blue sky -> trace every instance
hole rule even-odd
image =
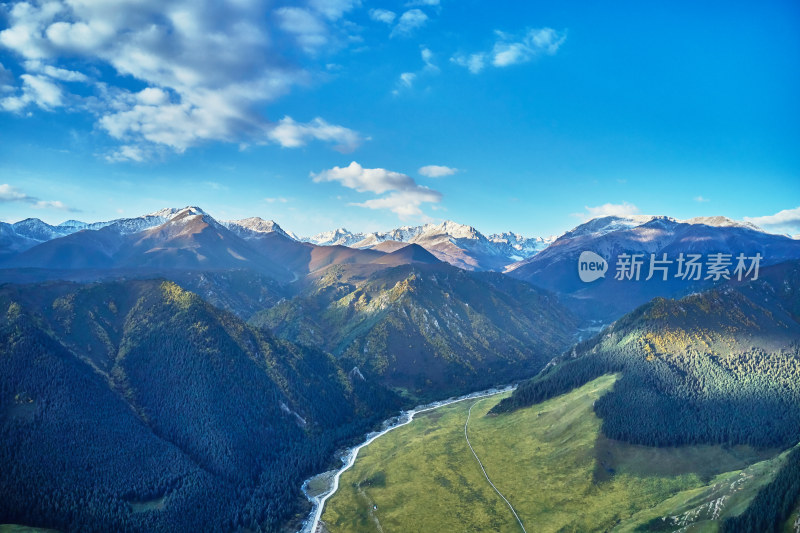
[[[305,236],[342,225],[353,231],[385,230],[399,225],[453,219],[488,233],[511,230],[532,236],[558,234],[591,216],[616,213],[664,214],[680,218],[714,215],[753,220],[774,231],[800,233],[800,6],[797,2],[545,2],[418,0],[399,2],[312,0],[301,2],[227,1],[70,0],[4,4],[0,23],[0,220],[13,221],[34,216],[55,224],[69,218],[92,221],[139,215],[168,206],[198,205],[220,219],[262,216]]]

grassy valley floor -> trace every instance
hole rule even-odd
[[[617,376],[608,375],[553,400],[499,416],[484,416],[504,395],[456,403],[418,416],[413,423],[389,433],[362,450],[354,466],[342,476],[339,491],[328,500],[322,519],[329,532],[522,531],[508,507],[486,481],[463,436],[468,409],[473,406],[469,427],[469,439],[495,485],[509,499],[529,532],[570,531],[638,531],[655,530],[716,531],[724,517],[742,512],[761,486],[770,481],[781,465],[785,454],[745,447],[697,446],[677,448],[654,448],[634,446],[607,439],[600,433],[601,421],[594,415],[593,402],[612,388]]]

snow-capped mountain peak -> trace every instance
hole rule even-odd
[[[71,219],[58,224],[58,227],[81,228],[85,228],[89,223],[77,220]]]
[[[332,246],[337,245],[348,246],[352,246],[366,237],[363,233],[352,233],[343,227],[337,229],[321,233],[309,238],[304,238],[300,240],[322,246]]]
[[[197,206],[187,206],[182,208],[173,208],[175,207],[164,208],[154,212],[135,218],[147,218],[151,217],[155,218],[159,218],[167,220],[183,215],[189,214],[194,215],[207,215],[207,213]]]
[[[36,218],[29,218],[12,224],[12,228],[16,234],[35,241],[42,242],[67,235],[73,232],[71,227],[52,226]]]
[[[763,232],[764,231],[753,223],[733,220],[723,216],[709,216],[707,217],[696,217],[680,221],[689,224],[700,224],[717,227],[738,227],[750,229]]]
[[[662,219],[675,220],[668,217],[660,217],[648,215],[639,215],[617,216],[612,215],[608,216],[594,218],[583,223],[563,234],[560,238],[572,238],[587,235],[591,235],[598,237],[616,231],[630,229],[646,224],[656,219]]]
[[[740,227],[763,232],[763,230],[752,223],[734,220],[723,216],[694,217],[689,219],[681,220],[666,216],[644,215],[631,215],[627,216],[612,216],[598,217],[581,224],[561,236],[565,238],[571,238],[586,235],[592,235],[599,237],[612,232],[645,226],[652,229],[659,228],[670,228],[676,224],[703,225],[717,227]]]
[[[526,238],[517,234],[508,233],[488,238],[474,227],[447,220],[440,223],[430,223],[418,226],[402,226],[391,230],[368,233],[353,233],[343,228],[321,233],[313,237],[300,240],[319,245],[341,245],[357,248],[370,248],[387,241],[394,241],[421,245],[441,260],[469,269],[498,269],[509,263],[527,258],[546,247],[554,239]]]
[[[409,242],[414,238],[421,234],[427,226],[402,226],[392,230],[381,232],[373,232],[366,235],[362,240],[355,242],[352,246],[358,248],[367,248],[386,241]]]
[[[436,236],[441,235],[451,237],[457,239],[468,239],[477,240],[485,237],[473,227],[447,220],[438,225],[427,224],[422,235],[427,236]]]
[[[274,232],[294,240],[298,240],[296,236],[290,232],[284,230],[275,222],[271,220],[265,220],[259,217],[250,217],[244,219],[236,220],[220,221],[221,224],[238,235],[245,238],[251,238],[255,236],[266,234]]]
[[[547,247],[551,243],[557,238],[556,236],[542,237],[525,237],[519,234],[510,232],[506,232],[498,234],[493,234],[488,236],[489,241],[499,246],[507,247],[509,257],[517,261],[530,257]]]

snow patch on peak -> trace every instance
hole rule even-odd
[[[429,236],[440,235],[444,235],[458,239],[469,239],[478,240],[485,237],[473,227],[447,220],[438,225],[426,225],[423,235]]]
[[[520,234],[508,232],[498,234],[494,234],[487,236],[489,241],[508,250],[508,256],[515,261],[519,261],[532,256],[545,248],[554,241],[556,240],[557,236],[541,237],[525,237]]]
[[[647,215],[630,215],[626,216],[607,216],[594,218],[576,227],[562,235],[560,238],[572,238],[587,235],[593,235],[597,237],[616,231],[631,229],[648,223],[656,219],[669,218]]]
[[[149,214],[132,218],[123,218],[105,222],[100,222],[88,224],[84,229],[97,230],[106,227],[110,227],[122,235],[126,235],[141,232],[164,224],[170,221],[177,221],[181,219],[188,219],[189,217],[202,216],[208,223],[217,223],[201,209],[194,206],[188,206],[183,208],[165,208]]]
[[[55,226],[50,225],[37,218],[28,218],[11,225],[14,233],[22,237],[38,242],[43,242],[64,236],[74,232],[73,228],[69,227]]]
[[[159,210],[152,213],[147,214],[137,218],[157,217],[167,219],[171,218],[178,214],[182,210],[178,208],[164,208]]]
[[[667,216],[645,215],[631,215],[629,216],[609,216],[595,218],[584,223],[567,232],[559,238],[566,238],[566,239],[588,235],[599,237],[612,232],[636,228],[649,229],[668,229],[677,224],[702,225],[717,227],[738,227],[763,232],[763,230],[750,223],[733,220],[723,216],[696,217],[684,220],[680,220]]]
[[[172,208],[171,210],[173,213],[165,218],[173,219],[182,216],[207,216],[207,213],[200,208],[195,206],[187,206],[180,209],[176,209]]]
[[[58,224],[58,227],[73,228],[84,228],[90,224],[82,221],[71,219]]]
[[[337,229],[321,233],[309,238],[303,238],[302,241],[311,243],[322,246],[332,246],[337,245],[348,246],[352,246],[366,237],[363,233],[353,233],[342,227]]]
[[[527,238],[511,232],[487,237],[472,226],[462,224],[449,220],[438,223],[430,223],[418,226],[402,226],[392,230],[368,233],[353,233],[343,228],[322,233],[310,238],[305,238],[301,240],[319,245],[341,245],[357,248],[371,248],[387,241],[418,244],[437,255],[439,259],[461,264],[448,254],[473,256],[479,261],[487,261],[496,267],[497,263],[511,262],[530,257],[548,246],[555,238]]]
[[[705,217],[696,217],[681,221],[688,224],[700,224],[717,227],[738,227],[750,229],[761,232],[765,232],[761,228],[749,222],[738,221],[722,216],[709,216]]]
[[[297,241],[297,239],[295,235],[282,229],[277,223],[272,220],[265,220],[259,217],[250,217],[245,219],[224,221],[220,221],[221,224],[238,235],[244,238],[251,238],[274,232]]]
[[[182,215],[190,214],[195,215],[207,215],[207,213],[200,208],[195,206],[187,206],[182,208],[176,208],[172,207],[164,208],[154,212],[136,218],[140,219],[154,218],[164,219],[166,221]],[[133,220],[131,219],[117,219],[120,220]]]

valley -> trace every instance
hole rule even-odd
[[[601,423],[593,412],[593,403],[613,388],[618,376],[607,374],[563,396],[505,415],[486,415],[507,394],[445,406],[416,417],[414,422],[379,438],[362,450],[353,467],[342,475],[339,491],[330,498],[322,516],[326,531],[509,531],[521,531],[512,513],[487,482],[464,440],[464,423],[471,407],[470,440],[494,484],[510,501],[528,531],[597,530],[634,531],[655,529],[669,531],[687,527],[687,531],[717,531],[725,517],[742,512],[761,487],[772,480],[786,459],[778,450],[746,447],[698,446],[675,448],[651,448],[607,440],[600,431]]]
[[[316,244],[261,218],[219,221],[198,207],[166,209],[132,219],[50,226],[34,219],[0,226],[7,246],[0,255],[0,467],[15,474],[0,478],[2,523],[67,531],[297,530],[314,510],[303,494],[326,501],[321,519],[331,531],[392,530],[517,530],[667,529],[705,523],[760,524],[790,520],[798,489],[791,484],[797,456],[784,452],[800,441],[800,308],[799,242],[724,219],[679,221],[665,217],[606,217],[583,223],[543,248],[512,233],[487,238],[471,227],[450,222],[365,236],[351,244]],[[582,248],[635,252],[668,250],[692,242],[739,243],[766,257],[756,281],[642,284],[605,306],[602,301],[622,290],[609,279],[575,289],[574,255]],[[515,391],[418,412],[411,424],[396,416],[404,410],[510,384]],[[342,470],[340,456],[352,460],[360,449],[352,468]],[[339,489],[328,498],[325,484],[339,481]],[[361,448],[365,437],[393,429]],[[774,493],[787,500],[776,506]]]
[[[417,415],[434,411],[446,406],[467,401],[471,401],[503,394],[511,389],[507,387],[503,389],[495,389],[474,393],[457,398],[453,398],[414,408],[403,412],[398,416],[383,422],[380,430],[369,434],[365,441],[341,454],[341,459],[344,464],[338,470],[325,472],[308,479],[303,484],[303,492],[312,504],[312,512],[303,524],[301,533],[309,533],[317,531],[320,523],[321,516],[327,500],[336,493],[340,485],[341,476],[354,465],[360,451],[378,439],[390,432],[412,423]]]

